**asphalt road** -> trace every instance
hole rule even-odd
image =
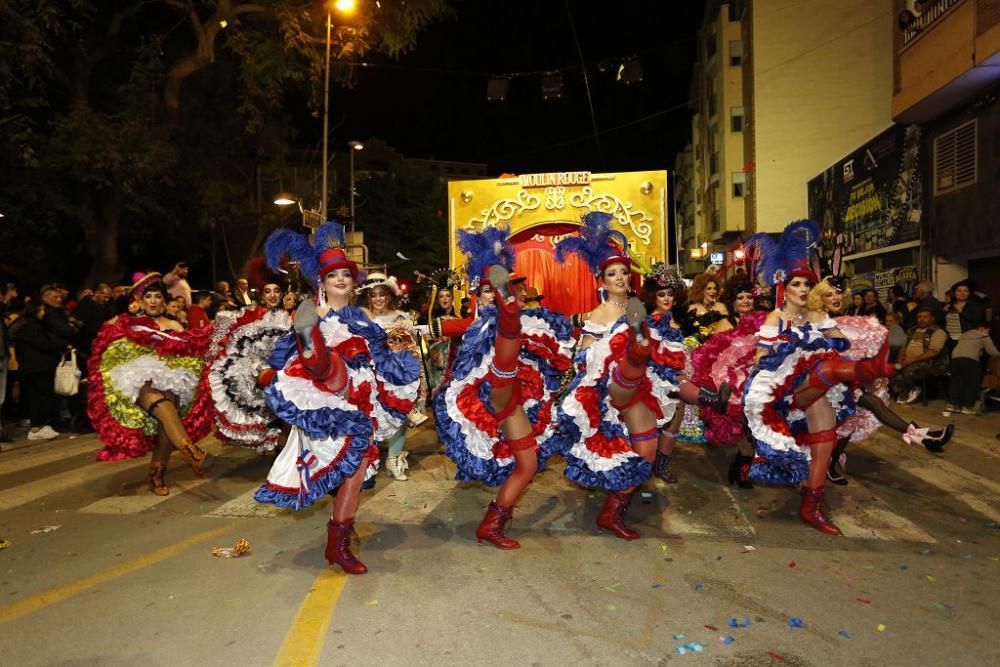
[[[212,477],[197,479],[178,458],[167,475],[173,491],[166,499],[150,495],[144,485],[145,459],[111,464],[93,460],[99,444],[92,435],[0,452],[0,536],[11,544],[0,552],[0,661],[6,665],[661,665],[977,665],[1000,664],[1000,646],[994,627],[1000,604],[1000,499],[1000,415],[955,418],[959,431],[943,456],[933,456],[885,432],[849,451],[850,485],[828,488],[830,512],[847,537],[829,538],[797,522],[797,493],[791,488],[734,489],[723,485],[731,451],[684,444],[673,466],[679,485],[650,484],[628,515],[643,537],[630,543],[596,531],[593,521],[603,497],[566,483],[558,464],[536,477],[516,514],[509,534],[522,542],[521,550],[507,552],[476,544],[473,532],[492,493],[479,485],[453,482],[454,466],[442,455],[429,422],[411,436],[411,481],[396,482],[382,476],[375,491],[365,492],[357,519],[368,575],[348,578],[323,560],[328,503],[298,514],[255,505],[251,496],[268,470],[269,459],[208,443],[220,457]],[[212,557],[212,548],[230,546],[242,536],[251,542],[251,551],[236,560]],[[901,408],[906,417],[942,425],[933,405]]]

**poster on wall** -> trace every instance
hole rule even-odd
[[[857,274],[851,277],[848,284],[849,293],[859,293],[869,289],[875,289],[880,301],[884,303],[888,301],[888,289],[894,285],[900,285],[907,294],[912,293],[912,288],[918,280],[917,266],[903,266],[892,269],[881,271],[876,271]]]
[[[845,256],[878,250],[899,244],[920,239],[920,224],[922,208],[922,189],[919,162],[920,128],[916,126],[895,125],[881,133],[809,181],[807,185],[809,217],[823,224],[823,255],[830,256],[835,246],[840,245]]]

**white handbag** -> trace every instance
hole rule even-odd
[[[70,349],[68,357],[65,353],[55,371],[54,390],[57,395],[64,396],[74,396],[79,392],[80,378],[80,372],[77,365],[76,353],[76,349]]]

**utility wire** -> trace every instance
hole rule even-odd
[[[604,161],[603,154],[590,86],[589,78],[585,61],[578,37],[569,2],[569,0],[564,0],[564,6],[569,22],[582,69],[583,77],[593,129],[593,137],[596,145],[598,157],[598,161],[603,171],[604,165]]]

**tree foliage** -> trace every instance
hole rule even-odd
[[[53,278],[111,280],[140,263],[167,262],[182,256],[204,256],[213,234],[229,252],[229,269],[235,272],[279,219],[265,212],[260,199],[260,165],[282,160],[293,132],[282,105],[288,89],[300,88],[318,109],[324,64],[325,14],[321,3],[281,0],[0,0],[0,147],[0,205],[5,216],[0,228],[0,247],[46,246],[45,260],[6,251],[0,258],[0,269],[32,282]],[[350,61],[375,50],[397,56],[413,46],[420,29],[449,11],[445,0],[385,0],[361,4],[355,24],[334,32],[333,58]]]

